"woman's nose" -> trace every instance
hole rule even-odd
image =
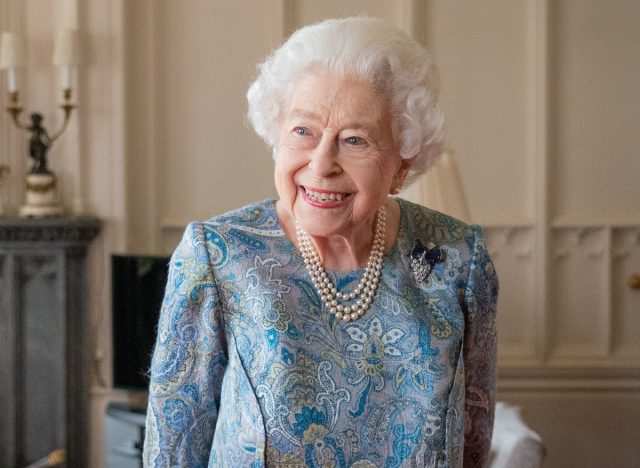
[[[317,176],[324,177],[339,174],[342,170],[338,162],[338,149],[336,139],[325,134],[319,143],[316,147],[315,147],[310,156],[309,167]]]

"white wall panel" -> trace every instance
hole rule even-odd
[[[536,337],[540,332],[540,328],[535,311],[534,250],[534,233],[532,228],[524,227],[490,227],[485,229],[485,239],[495,265],[500,281],[499,312],[498,316],[499,360],[501,365],[513,365],[524,359],[541,358],[536,352]]]
[[[552,212],[555,222],[640,222],[640,164],[638,134],[640,118],[640,54],[637,49],[640,42],[640,2],[633,0],[595,1],[570,0],[551,3],[550,21],[551,35],[550,53],[552,58],[550,103],[552,134],[551,148],[553,204]]]
[[[554,232],[553,239],[554,248],[551,267],[552,291],[552,309],[550,319],[550,353],[554,359],[588,359],[592,357],[603,357],[607,355],[609,342],[609,318],[608,314],[609,278],[607,272],[608,232],[603,228],[566,228]]]
[[[449,146],[459,159],[472,217],[476,223],[525,223],[533,220],[532,127],[532,103],[536,85],[531,80],[534,74],[535,50],[530,44],[534,40],[529,23],[536,20],[530,3],[492,0],[483,2],[467,1],[447,2],[431,1],[427,10],[425,27],[428,42],[441,72],[442,89],[441,100],[449,135]]]
[[[640,228],[636,227],[614,229],[612,238],[613,260],[612,276],[611,281],[613,298],[612,303],[613,308],[612,321],[612,348],[613,354],[629,361],[633,365],[637,366],[640,354],[640,289],[631,287],[630,280],[633,275],[640,276]]]
[[[207,217],[274,194],[271,157],[264,144],[245,123],[246,103],[244,96],[254,74],[255,64],[267,55],[276,41],[271,18],[273,10],[267,2],[166,2],[159,3],[157,34],[158,58],[157,73],[160,78],[157,87],[159,102],[158,144],[160,196],[159,200],[160,218],[170,224],[175,220],[183,223],[191,219]]]
[[[396,15],[397,1],[379,0],[351,0],[347,2],[343,0],[324,0],[320,2],[313,0],[298,0],[289,2],[293,7],[293,13],[292,18],[296,29],[306,24],[314,23],[329,18],[336,18],[357,15],[366,15],[384,18],[393,23]]]
[[[542,437],[546,450],[543,468],[633,468],[640,458],[640,445],[637,437],[640,432],[640,393],[628,391],[615,391],[603,390],[595,392],[579,390],[559,391],[547,388],[536,391],[528,391],[498,390],[498,399],[523,407],[523,417]]]

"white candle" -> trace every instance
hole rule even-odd
[[[7,83],[8,91],[13,93],[17,91],[17,73],[16,68],[7,68]]]
[[[67,90],[71,89],[72,75],[72,66],[68,65],[63,65],[61,68],[61,82],[62,88],[63,90]]]
[[[78,61],[78,55],[77,32],[73,30],[62,30],[57,33],[54,50],[54,56],[53,60],[54,64],[61,67],[61,85],[63,90],[71,89],[72,73],[73,67]]]
[[[21,37],[10,32],[3,32],[0,49],[0,69],[7,69],[7,85],[9,92],[15,92],[17,89],[17,67],[22,66],[24,62],[22,41]]]

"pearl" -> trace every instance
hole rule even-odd
[[[366,313],[371,304],[378,285],[384,250],[384,242],[386,227],[386,215],[384,207],[380,207],[377,214],[371,251],[363,275],[356,288],[350,292],[340,292],[332,282],[322,264],[309,235],[296,220],[296,231],[299,249],[308,272],[311,278],[313,285],[325,306],[337,319],[346,322],[355,320]],[[352,301],[358,299],[353,305],[341,304],[338,300]]]

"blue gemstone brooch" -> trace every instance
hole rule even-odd
[[[438,263],[443,262],[446,258],[446,253],[432,242],[429,242],[426,247],[417,239],[410,255],[411,263],[411,268],[415,279],[418,284],[422,283],[432,270],[433,266]]]

